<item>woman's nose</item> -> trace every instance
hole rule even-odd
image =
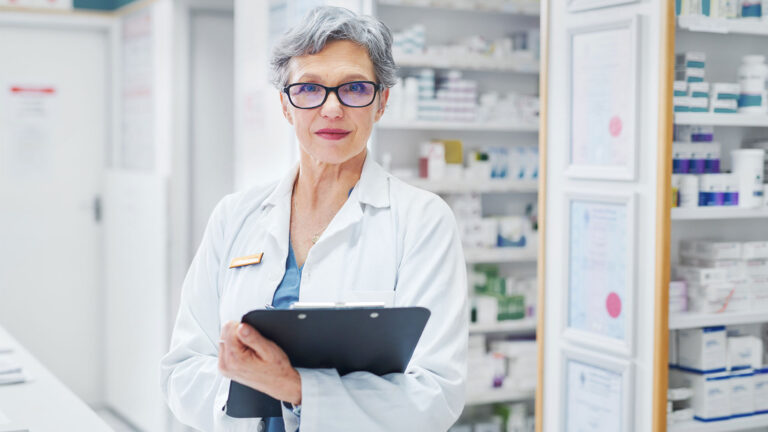
[[[341,118],[343,115],[343,106],[340,102],[335,92],[329,92],[327,99],[321,107],[321,116],[329,118]]]

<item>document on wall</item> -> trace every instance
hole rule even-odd
[[[122,70],[122,140],[120,154],[122,168],[148,172],[153,170],[155,165],[155,141],[154,73],[154,44],[152,15],[147,9],[124,17],[122,29],[122,51],[123,55]]]
[[[32,176],[38,178],[50,171],[53,161],[53,142],[56,104],[57,100],[57,87],[49,84],[10,84],[5,89],[7,100],[5,108],[7,128],[6,146],[3,150],[4,170],[16,178]]]
[[[571,146],[571,164],[575,166],[623,168],[630,169],[634,163],[635,86],[633,69],[636,51],[632,46],[634,35],[633,28],[631,26],[572,34]]]
[[[565,411],[565,423],[567,432],[613,432],[622,430],[623,418],[623,380],[621,374],[571,359],[566,364],[567,393]]]
[[[568,327],[623,341],[626,337],[627,288],[631,283],[629,264],[629,251],[632,246],[628,225],[628,209],[626,204],[573,200],[570,205],[570,234],[569,285],[568,300],[569,304]]]

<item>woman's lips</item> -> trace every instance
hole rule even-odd
[[[349,135],[350,131],[345,130],[341,129],[335,129],[328,128],[324,129],[320,129],[314,133],[324,139],[333,140],[339,140]]]

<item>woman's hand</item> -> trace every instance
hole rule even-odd
[[[273,342],[265,338],[249,325],[230,321],[224,325],[222,330],[219,353],[219,370],[224,376],[269,395],[276,399],[297,405],[301,405],[301,379],[299,373],[292,367],[288,358],[284,351]]]

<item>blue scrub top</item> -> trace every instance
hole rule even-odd
[[[302,269],[304,268],[298,266],[289,236],[289,250],[288,257],[286,261],[286,268],[284,276],[280,284],[275,291],[273,299],[272,306],[277,309],[288,309],[291,305],[299,300],[299,294]],[[265,418],[266,428],[266,432],[285,432],[285,427],[283,417]]]

